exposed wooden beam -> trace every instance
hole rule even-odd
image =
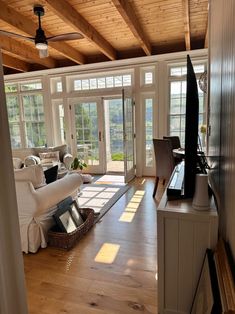
[[[189,0],[182,0],[183,16],[184,30],[185,38],[185,42],[186,50],[190,50],[191,49],[190,36],[190,26],[189,9]]]
[[[26,62],[3,53],[2,56],[2,62],[4,66],[21,71],[21,72],[25,72],[29,71],[30,67],[30,64]]]
[[[22,43],[14,39],[5,37],[6,36],[0,36],[0,47],[4,50],[8,51],[15,55],[23,58],[27,60],[31,60],[48,68],[52,68],[56,67],[56,63],[55,60],[49,57],[45,58],[39,58],[38,51],[38,50]]]
[[[47,4],[49,8],[65,22],[77,31],[78,31],[91,42],[103,53],[112,60],[116,60],[116,52],[114,48],[103,38],[101,34],[97,32],[95,28],[88,23],[87,20],[82,17],[67,1],[63,0],[46,0],[42,2]]]
[[[139,42],[143,50],[145,51],[146,55],[151,55],[151,46],[147,39],[147,37],[144,33],[143,30],[140,25],[137,18],[131,5],[129,1],[123,0],[112,0],[113,3],[128,26],[133,34]]]
[[[0,19],[20,30],[31,36],[35,36],[36,30],[38,27],[38,25],[23,15],[19,12],[8,6],[1,0],[0,1]],[[75,62],[79,64],[83,64],[85,63],[85,59],[84,55],[72,47],[65,43],[59,43],[54,42],[53,44],[51,41],[50,46],[52,47],[67,58],[68,58]],[[46,35],[49,37],[54,35],[46,31]]]

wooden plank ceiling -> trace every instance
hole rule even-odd
[[[47,36],[57,35],[66,33],[77,32],[81,33],[85,38],[63,42],[49,42],[49,57],[39,58],[38,51],[31,42],[15,37],[0,36],[0,46],[3,53],[4,73],[11,73],[23,72],[41,69],[113,60],[180,51],[207,47],[208,0],[19,0],[0,0],[0,29],[28,36],[34,37],[38,24],[38,19],[33,12],[33,6],[38,3],[44,6],[45,14],[42,18],[42,26]]]

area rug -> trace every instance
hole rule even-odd
[[[129,187],[128,185],[122,186],[115,186],[107,184],[91,184],[87,185],[83,185],[81,188],[81,192],[78,198],[78,203],[80,207],[86,207],[94,209],[95,213],[95,223],[101,219],[117,201],[123,194],[125,194]]]
[[[126,185],[125,181],[124,180],[124,176],[118,175],[105,175],[103,176],[94,182],[96,184],[109,184],[122,186]]]

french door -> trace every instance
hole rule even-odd
[[[110,170],[108,168],[109,155],[117,155],[122,155],[120,154],[112,154],[113,145],[118,141],[119,145],[120,139],[116,137],[119,129],[117,122],[116,130],[112,124],[111,128],[111,121],[115,120],[114,116],[117,120],[117,110],[112,118],[110,115],[111,107],[100,97],[96,97],[94,98],[78,98],[70,99],[69,101],[71,128],[72,154],[83,160],[89,166],[88,171],[91,173],[103,174]],[[125,177],[125,182],[129,182],[135,176],[134,157],[134,132],[133,101],[131,95],[123,92],[120,98],[120,104],[122,109],[123,139],[123,144],[124,168],[121,169]]]
[[[74,99],[70,99],[69,105],[70,109],[71,120],[72,154],[83,160],[89,167],[89,173],[104,173],[104,167],[105,167],[103,155],[104,149],[104,143],[103,120],[103,112],[102,107],[101,98],[78,98]]]

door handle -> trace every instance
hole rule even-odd
[[[98,134],[99,138],[99,142],[100,141],[102,140],[101,135],[101,131],[99,131],[99,136]]]

